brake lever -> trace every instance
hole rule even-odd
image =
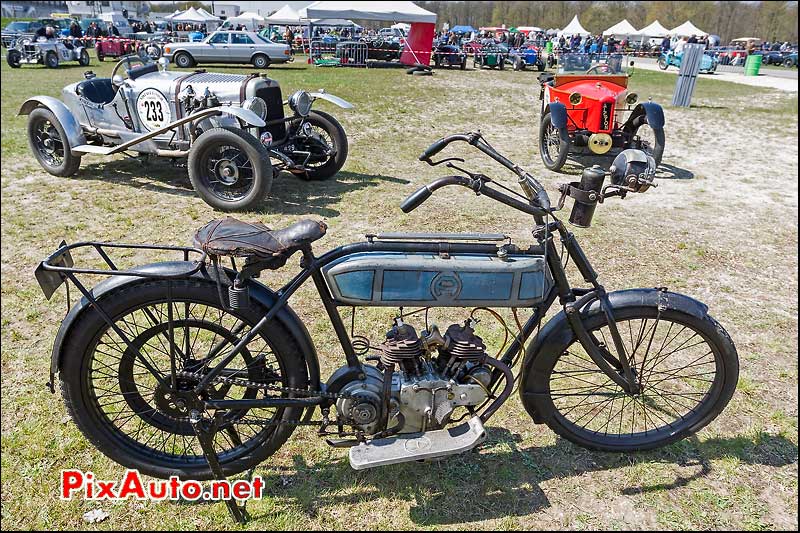
[[[431,166],[435,166],[448,162],[447,166],[450,167],[451,165],[450,161],[466,162],[465,161],[465,160],[461,158],[456,157],[452,157],[450,158],[446,158],[442,160],[434,162],[429,160],[428,159],[428,164]]]

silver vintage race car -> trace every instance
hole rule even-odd
[[[77,41],[73,43],[71,39],[64,40],[54,39],[20,37],[11,41],[6,56],[7,64],[13,68],[18,68],[23,64],[41,64],[51,68],[57,68],[62,61],[76,61],[82,66],[89,66],[90,59],[87,49]]]
[[[28,115],[28,145],[44,169],[53,175],[68,176],[77,173],[83,154],[109,155],[128,152],[187,161],[189,177],[196,191],[211,206],[225,211],[255,208],[270,191],[273,179],[283,169],[310,180],[322,180],[335,175],[344,164],[348,154],[348,143],[344,128],[329,114],[311,109],[315,99],[324,99],[346,109],[353,106],[342,99],[324,92],[296,91],[284,102],[278,82],[263,75],[242,75],[223,73],[169,71],[164,57],[155,63],[147,57],[133,55],[123,58],[114,68],[110,78],[99,78],[87,71],[84,80],[64,87],[61,100],[48,96],[34,96],[22,104],[19,115]],[[284,115],[284,104],[289,106],[292,114]]]

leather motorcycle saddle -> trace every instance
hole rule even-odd
[[[196,232],[193,243],[211,256],[223,256],[244,257],[250,262],[267,260],[266,268],[279,268],[295,252],[303,246],[319,239],[325,235],[327,227],[324,222],[304,219],[283,229],[274,230],[261,223],[249,223],[230,217],[211,221]]]

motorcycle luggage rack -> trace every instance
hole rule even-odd
[[[200,270],[206,262],[206,253],[198,248],[160,245],[111,243],[105,242],[88,241],[71,244],[62,241],[58,249],[39,264],[35,271],[35,276],[46,298],[50,299],[59,286],[68,280],[73,282],[80,291],[85,294],[85,290],[77,279],[76,274],[136,277],[158,279],[169,279],[184,278],[192,275]],[[107,249],[126,250],[154,250],[174,252],[180,252],[180,261],[189,263],[185,268],[177,269],[168,273],[155,273],[151,271],[134,268],[126,269],[120,269],[110,256]],[[78,249],[93,249],[105,263],[108,268],[88,268],[76,267],[71,251]],[[196,255],[196,259],[191,258]]]
[[[389,232],[391,233],[367,234],[365,236],[369,242],[380,241],[459,241],[484,242],[491,242],[512,241],[509,235],[497,233],[419,233]]]

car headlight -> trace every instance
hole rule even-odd
[[[626,97],[626,102],[628,105],[632,105],[636,103],[638,100],[638,94],[634,92],[630,92]]]
[[[264,100],[259,97],[254,97],[245,100],[242,104],[242,108],[249,110],[253,112],[257,115],[263,120],[266,120],[267,112],[267,106]]]
[[[312,104],[312,100],[309,94],[306,91],[300,90],[291,95],[288,101],[289,106],[294,112],[303,117],[307,116],[310,112]]]
[[[574,92],[569,95],[569,102],[574,106],[575,106],[579,105],[582,101],[582,96],[579,92]]]

